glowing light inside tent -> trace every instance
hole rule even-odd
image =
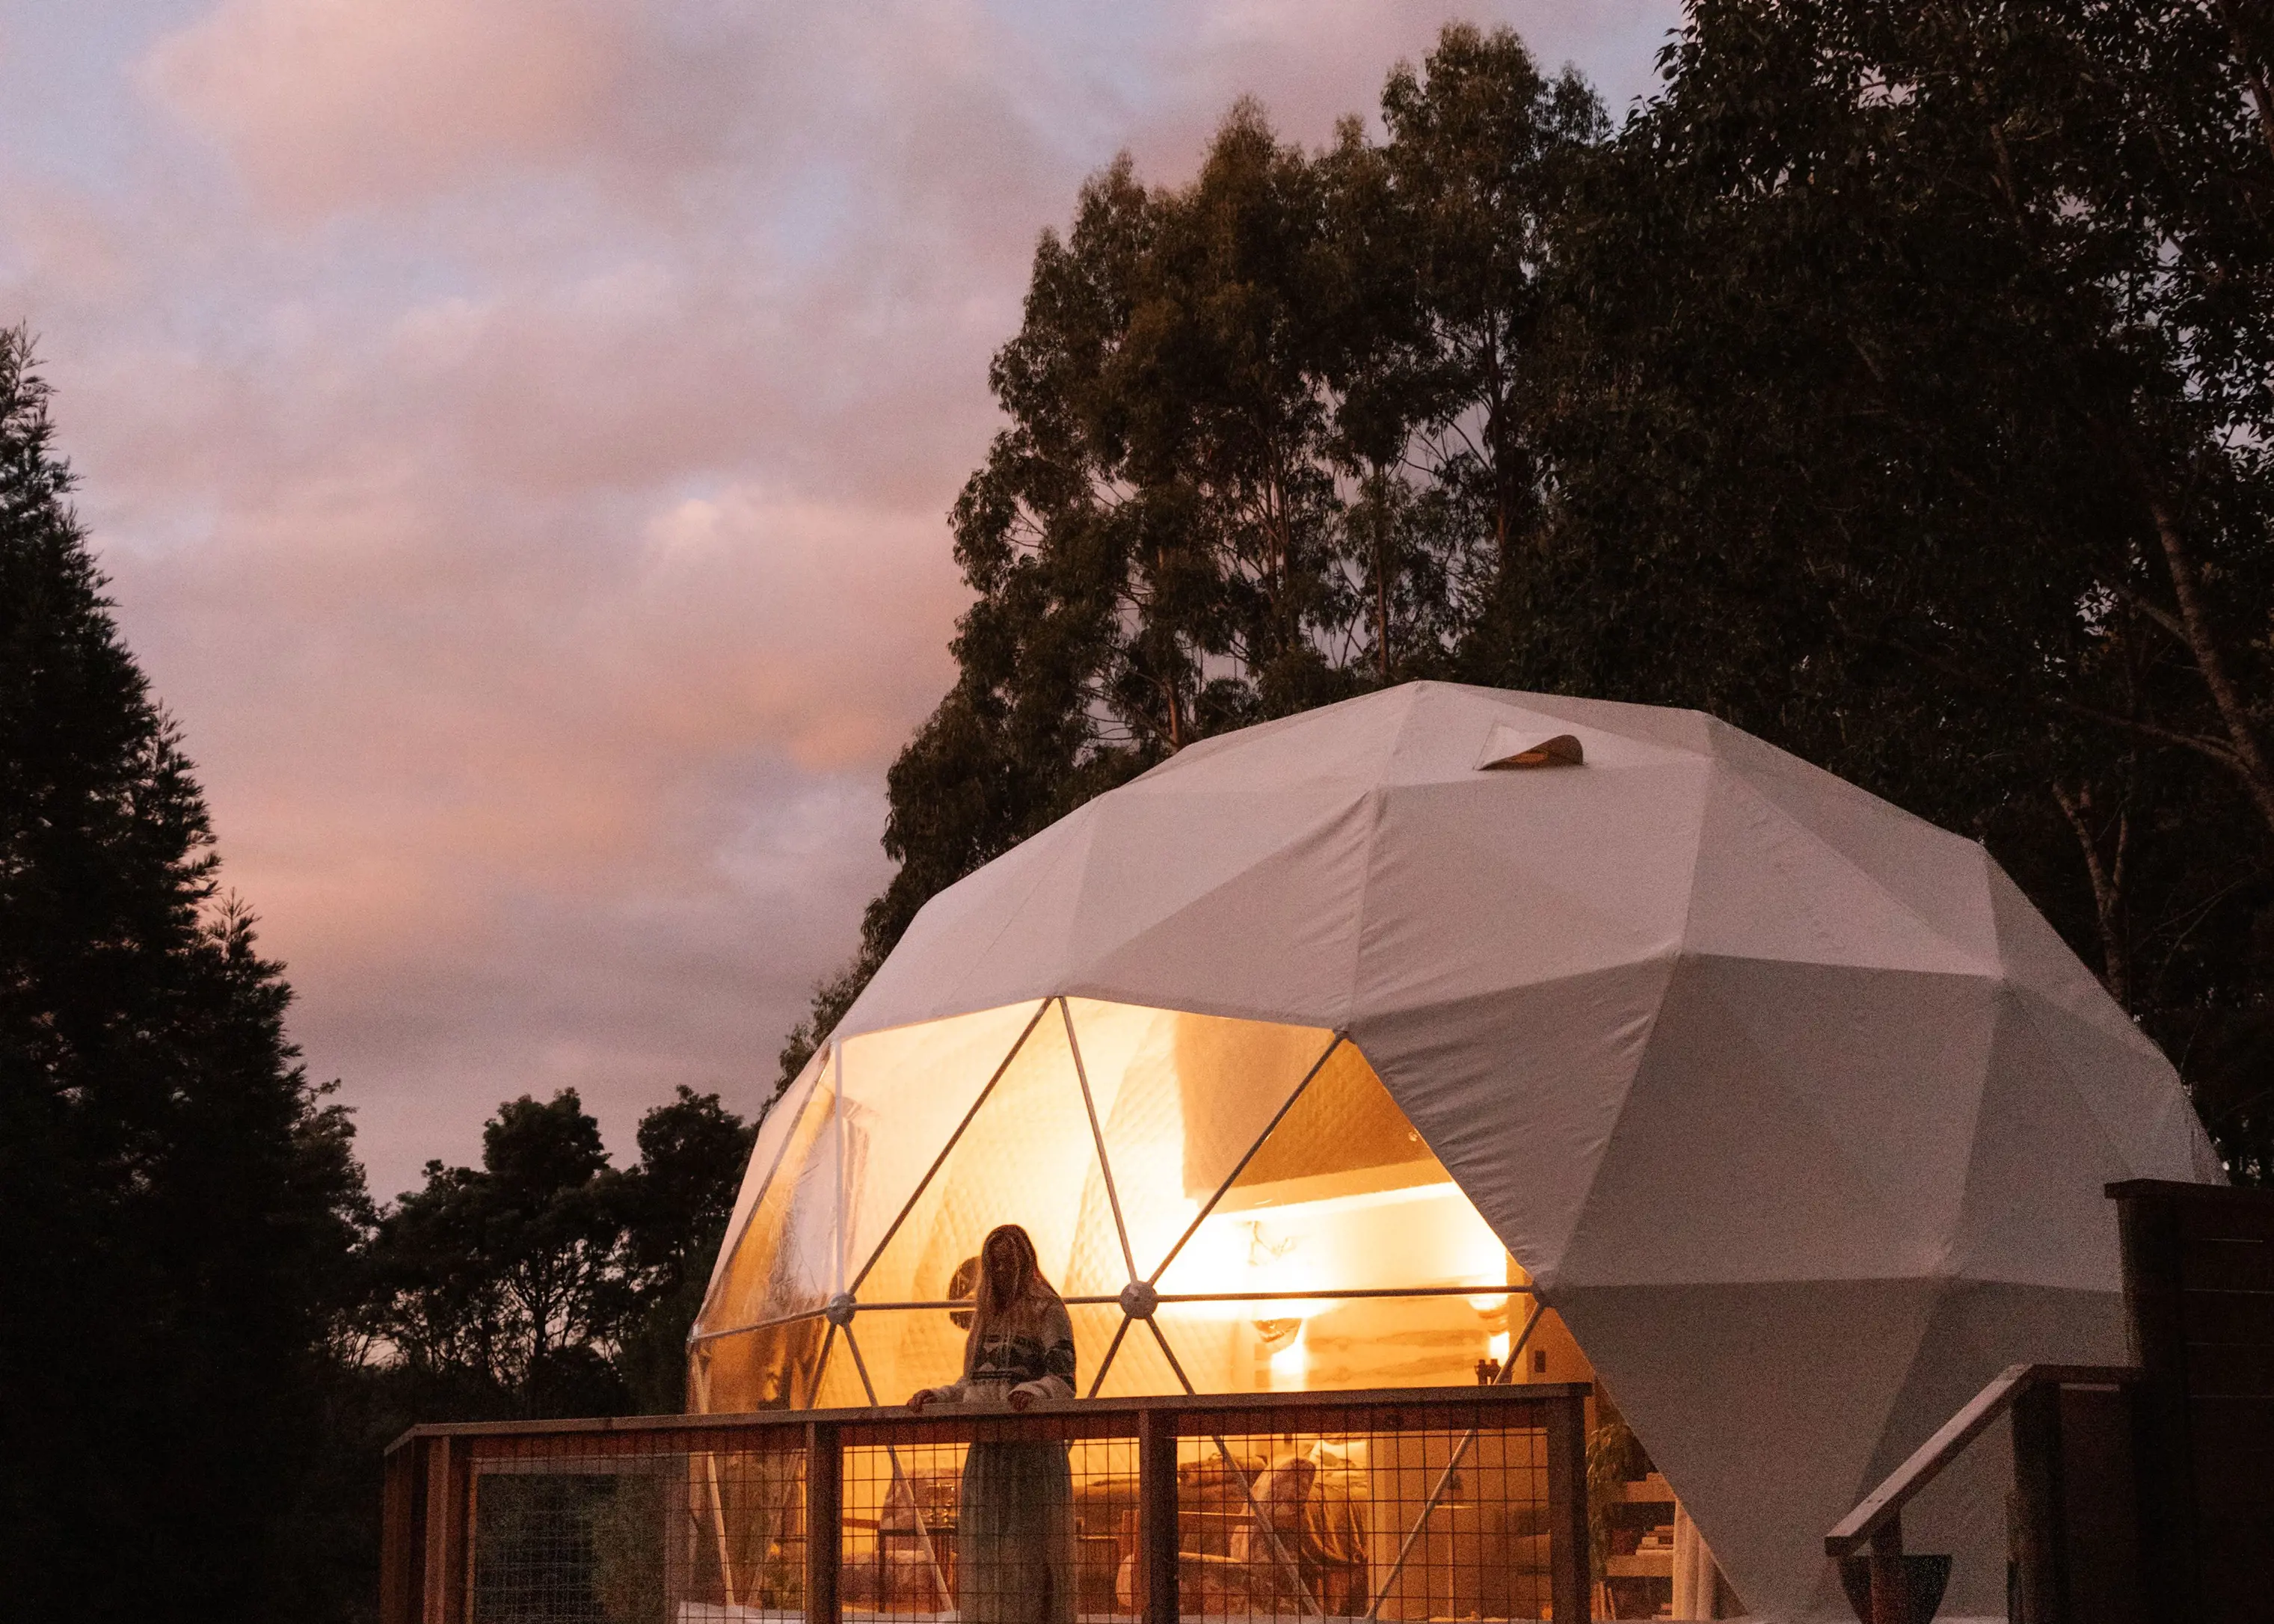
[[[698,1327],[696,1378],[710,1408],[895,1401],[959,1365],[962,1332],[949,1307],[990,1227],[1022,1224],[1073,1313],[1081,1392],[1294,1390],[1474,1380],[1478,1359],[1509,1344],[1510,1289],[1529,1282],[1355,1048],[1330,1033],[1067,998],[855,1038],[822,1059],[779,1109],[788,1116],[761,1146],[766,1165]],[[1121,1338],[1123,1289],[1135,1281],[1158,1291],[1151,1325]],[[857,1310],[832,1341],[818,1310],[839,1290]]]

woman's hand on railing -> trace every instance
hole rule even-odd
[[[938,1396],[937,1389],[927,1387],[916,1391],[907,1402],[907,1408],[914,1413],[921,1414],[926,1405],[937,1400]]]
[[[1021,1386],[1013,1388],[1007,1401],[1013,1410],[1022,1412],[1030,1407],[1035,1401],[1035,1394],[1025,1387]]]

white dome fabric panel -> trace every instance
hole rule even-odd
[[[2114,1214],[2100,1186],[2112,1178],[2217,1179],[2217,1162],[2171,1069],[1979,847],[1697,712],[1418,683],[1203,742],[1078,811],[932,901],[846,1018],[839,1039],[1061,996],[1341,1031],[1356,1042],[1412,1123],[1573,1331],[1758,1617],[1846,1618],[1819,1543],[1826,1530],[1981,1384],[2013,1360],[2097,1362],[2122,1357]],[[1951,1613],[2002,1610],[2002,1521],[1992,1461],[1923,1504],[1913,1548],[1959,1550]],[[1567,733],[1581,741],[1585,764],[1480,771],[1478,763]]]

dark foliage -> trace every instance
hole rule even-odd
[[[380,1220],[365,1256],[372,1291],[362,1321],[376,1365],[410,1372],[456,1415],[567,1416],[677,1410],[683,1395],[685,1342],[739,1188],[753,1133],[713,1095],[681,1087],[673,1101],[648,1111],[636,1130],[640,1161],[624,1170],[612,1168],[595,1122],[571,1089],[544,1103],[527,1097],[505,1102],[485,1130],[483,1165],[478,1169],[429,1162],[422,1188],[403,1194]]]
[[[1472,635],[1467,662],[1494,680],[1708,708],[1948,826],[1981,836],[2182,1068],[2232,1167],[2246,1177],[2267,1173],[2267,846],[2274,801],[2262,741],[2267,700],[2269,359],[2274,359],[2274,168],[2263,92],[2219,12],[2192,5],[1879,7],[1851,0],[1701,4],[1666,58],[1667,90],[1603,151],[1563,223],[1558,406],[1542,437],[1554,495],[1538,547],[1502,588],[1517,613]]]
[[[102,583],[66,500],[72,477],[52,447],[46,393],[21,332],[0,335],[0,1253],[10,1259],[6,1311],[0,1314],[0,1560],[11,1616],[24,1618],[295,1617],[325,1581],[298,1524],[320,1474],[324,1378],[365,1203],[346,1118],[307,1081],[282,1029],[290,995],[277,966],[257,955],[249,913],[218,893],[206,808],[175,735],[115,631]]]
[[[2264,1176],[2274,1145],[2267,981],[2274,967],[2274,774],[2266,754],[2274,283],[2274,114],[2248,8],[2125,4],[1887,7],[1857,0],[1712,0],[1668,48],[1663,90],[1614,133],[1581,82],[1542,75],[1513,35],[1450,27],[1424,64],[1390,74],[1378,140],[1352,124],[1315,154],[1282,146],[1254,107],[1235,108],[1189,186],[1148,190],[1125,159],[1084,187],[1069,232],[1041,241],[1020,331],[997,356],[991,380],[1009,420],[953,510],[958,557],[978,598],[958,629],[958,681],[893,767],[886,846],[900,869],[867,915],[860,957],[823,989],[784,1056],[787,1081],[930,896],[1021,838],[1197,737],[1419,674],[1706,708],[1989,846],[2181,1067],[2237,1174]]]
[[[360,1258],[359,1289],[325,1394],[320,1477],[312,1487],[305,1522],[329,1586],[308,1618],[366,1618],[375,1608],[381,1455],[388,1443],[418,1422],[677,1412],[683,1409],[687,1338],[737,1195],[754,1133],[715,1096],[682,1088],[639,1122],[637,1162],[613,1168],[575,1092],[504,1102],[486,1129],[482,1168],[428,1164],[425,1183],[383,1214]]]

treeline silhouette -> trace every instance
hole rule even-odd
[[[955,552],[976,598],[956,633],[957,680],[890,771],[892,883],[867,912],[861,957],[823,989],[782,1059],[798,1067],[927,898],[1081,802],[1200,737],[1418,676],[1704,707],[1984,843],[2177,1064],[2237,1177],[2263,1177],[2274,1148],[2269,610],[2274,607],[2274,113],[2261,12],[2240,7],[1699,0],[1666,53],[1658,94],[1614,120],[1576,73],[1544,74],[1513,35],[1454,27],[1320,151],[1284,143],[1256,106],[1234,107],[1188,184],[1148,186],[1124,160],[1082,188],[1069,229],[1041,239],[1021,324],[990,372],[1006,423],[953,509]],[[177,736],[119,639],[77,520],[26,339],[0,338],[0,1565],[11,1618],[350,1619],[373,1611],[379,1447],[410,1420],[677,1408],[684,1335],[740,1177],[751,1129],[704,1094],[658,1103],[619,1169],[574,1094],[501,1105],[476,1168],[441,1167],[382,1210],[365,1190],[348,1116],[304,1071],[284,1030],[290,991],[216,874],[207,814]]]

